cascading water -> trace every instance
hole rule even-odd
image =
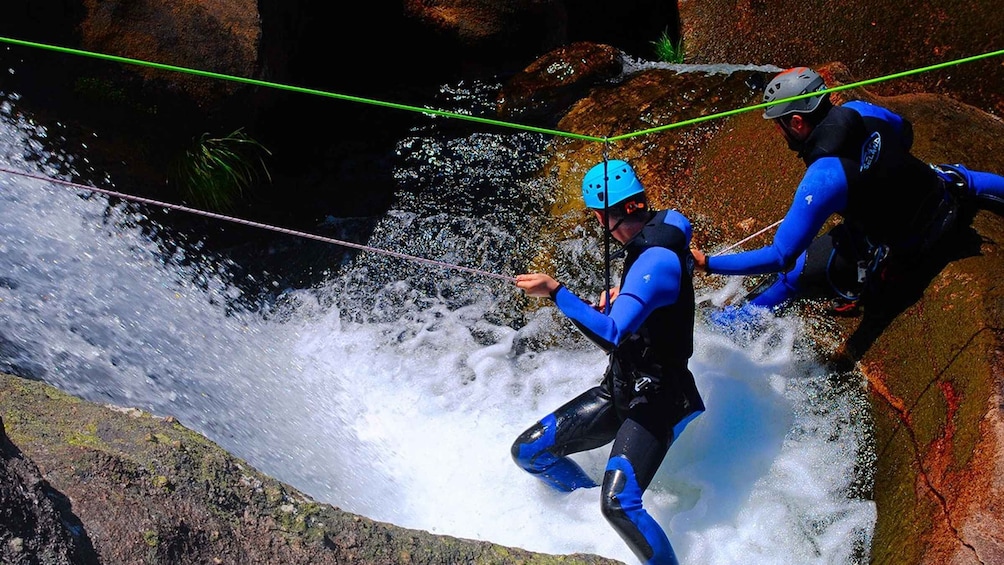
[[[590,552],[635,563],[634,557],[600,515],[597,489],[557,495],[517,468],[510,459],[509,446],[522,429],[599,380],[606,359],[545,303],[527,302],[510,283],[363,252],[344,262],[325,284],[309,289],[287,289],[261,308],[232,307],[241,295],[229,263],[180,251],[168,256],[139,225],[139,213],[103,198],[19,175],[0,175],[0,369],[40,379],[92,401],[139,407],[161,415],[173,415],[255,466],[328,504],[402,526],[551,553]],[[764,335],[743,342],[698,324],[692,369],[708,407],[671,449],[645,499],[648,510],[665,528],[683,563],[853,563],[867,556],[875,516],[866,469],[870,455],[867,402],[859,382],[828,372],[799,341],[799,320],[773,319]],[[535,250],[550,187],[535,176],[545,139],[531,134],[444,133],[432,127],[401,140],[395,173],[402,187],[391,212],[377,221],[368,245],[507,275],[516,275]],[[48,153],[38,140],[55,135],[20,115],[16,94],[6,94],[0,111],[0,166],[54,177],[87,168],[80,148]],[[558,261],[601,263],[594,233],[583,232],[563,243]],[[603,475],[605,448],[574,456],[595,479]],[[588,296],[603,279],[599,271],[563,282]],[[478,88],[457,87],[451,94],[458,104],[477,104]]]

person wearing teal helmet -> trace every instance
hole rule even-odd
[[[693,352],[694,313],[693,262],[689,248],[692,227],[686,217],[676,210],[650,211],[644,188],[629,163],[616,160],[600,162],[587,172],[582,183],[583,201],[600,223],[626,252],[617,299],[596,309],[546,273],[529,273],[516,276],[516,285],[529,296],[549,299],[584,335],[608,354],[608,364],[600,382],[529,427],[514,442],[510,453],[517,465],[549,486],[561,492],[600,486],[601,512],[642,563],[653,565],[677,565],[677,558],[666,534],[642,505],[642,497],[671,446],[689,422],[706,409],[687,364]],[[613,443],[601,484],[597,484],[568,455]]]
[[[607,207],[606,203],[609,199],[610,204],[618,204],[633,196],[644,194],[644,189],[633,170],[628,163],[622,160],[610,160],[598,164],[591,168],[584,177],[582,184],[582,191],[584,203],[589,209],[602,210]]]

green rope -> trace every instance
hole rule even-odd
[[[513,128],[532,132],[573,138],[581,140],[603,142],[602,138],[543,128],[512,123],[456,113],[341,94],[242,77],[147,61],[63,47],[20,40],[0,36],[0,42],[42,49],[122,63],[135,65],[248,84],[362,103],[459,119],[491,125]]]
[[[69,48],[9,38],[0,36],[0,42],[123,63],[266,87],[410,111],[545,134],[598,142],[607,143],[718,119],[787,102],[860,87],[992,57],[1004,55],[1004,50],[1000,50],[892,74],[878,77],[779,100],[707,115],[674,123],[611,137],[597,137],[473,116],[440,110],[419,107],[347,95],[189,68]]]
[[[796,100],[818,96],[823,93],[831,93],[856,88],[894,79],[930,71],[996,56],[1004,55],[1004,50],[996,51],[955,60],[861,81],[786,98],[770,102],[699,117],[666,125],[611,137],[606,140],[611,142],[647,134],[699,123],[710,120],[734,115]]]

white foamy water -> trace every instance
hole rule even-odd
[[[322,501],[349,511],[402,526],[551,553],[591,552],[635,564],[635,558],[600,515],[598,488],[560,496],[515,467],[508,453],[513,439],[536,420],[599,380],[605,357],[572,334],[549,306],[514,325],[499,321],[517,293],[506,283],[363,257],[323,288],[292,290],[268,312],[248,312],[226,306],[240,292],[226,281],[227,264],[201,264],[199,258],[165,258],[123,207],[49,183],[0,172],[0,369],[37,377],[89,400],[134,406],[179,419],[258,468]],[[701,325],[691,366],[708,408],[674,445],[645,498],[647,509],[665,528],[683,564],[845,564],[868,547],[875,518],[874,504],[857,496],[861,486],[855,462],[868,459],[867,407],[861,387],[827,371],[797,346],[798,319],[775,320],[759,339],[738,343]],[[380,247],[412,245],[449,262],[478,255],[475,266],[505,272],[520,259],[505,256],[522,236],[508,226],[434,211],[403,197],[373,235]],[[34,174],[56,174],[46,161],[86,167],[69,157],[46,154],[35,139],[47,134],[19,116],[9,100],[0,109],[0,166]],[[450,156],[450,175],[437,190],[470,185],[472,170],[456,154],[510,151],[499,139],[474,136],[457,147],[435,147],[437,157]],[[606,448],[574,456],[595,479],[601,479]],[[507,203],[534,189],[515,185]]]

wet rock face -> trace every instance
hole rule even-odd
[[[372,564],[376,565],[477,563],[538,565],[575,564],[614,565],[612,560],[590,555],[550,556],[484,542],[436,535],[370,520],[313,500],[289,486],[264,475],[172,418],[156,418],[139,410],[115,408],[84,402],[40,383],[0,373],[0,413],[5,414],[10,440],[3,439],[0,461],[0,562],[5,564],[194,563]]]
[[[813,66],[841,60],[851,68],[860,81],[1000,50],[1004,42],[1004,18],[1000,17],[1000,4],[991,0],[956,2],[925,0],[920,2],[840,0],[824,4],[794,0],[682,1],[680,7],[688,61],[700,63],[770,64],[785,67],[804,65]],[[919,74],[871,86],[879,94],[888,95],[909,92],[926,92],[948,94],[962,101],[1004,116],[1004,67],[1000,56],[947,69]]]
[[[408,0],[404,2],[406,15],[438,36],[455,38],[465,49],[474,49],[478,55],[473,58],[506,63],[510,69],[518,70],[534,59],[556,48],[580,41],[613,45],[635,57],[651,57],[653,53],[652,43],[664,34],[676,42],[680,32],[679,14],[676,2],[660,0],[627,0],[614,4],[599,0],[446,0],[430,1]]]
[[[585,42],[580,42],[559,48],[546,54],[512,77],[503,87],[498,98],[498,113],[501,119],[520,123],[553,127],[557,119],[575,102],[582,98],[590,88],[599,83],[619,77],[623,69],[623,52],[611,46]]]

